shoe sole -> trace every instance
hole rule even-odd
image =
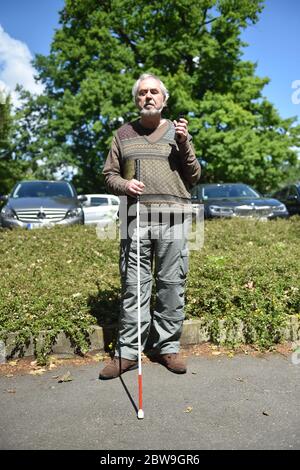
[[[138,368],[138,364],[135,364],[131,366],[130,367],[123,371],[119,374],[115,376],[102,376],[100,371],[99,378],[101,380],[109,380],[114,379],[119,377],[123,374],[127,372],[132,370],[136,370]]]
[[[187,371],[187,369],[183,370],[175,370],[170,368],[163,364],[160,365],[162,365],[168,370],[172,372],[172,373],[179,374],[185,374]]]

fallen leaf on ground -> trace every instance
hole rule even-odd
[[[105,359],[105,356],[99,353],[96,354],[92,356],[92,360],[97,361],[95,362],[102,361]]]
[[[10,361],[8,362],[9,366],[16,366],[18,362],[17,360],[15,361]]]
[[[210,354],[217,356],[217,355],[221,355],[221,352],[219,351],[214,351]]]
[[[269,416],[269,413],[267,411],[263,411],[262,414],[266,416]]]
[[[184,413],[188,413],[192,412],[193,408],[194,407],[189,407],[191,406],[187,407],[185,411],[184,412]]]
[[[59,365],[63,364],[64,359],[61,359],[54,357],[53,358],[51,357],[49,358],[50,364],[54,364],[58,366]]]
[[[235,380],[242,382],[246,381],[242,378],[240,377],[239,377],[238,376]]]
[[[226,355],[230,358],[231,358],[235,356],[236,355],[232,352],[230,352]]]
[[[68,371],[67,373],[59,377],[58,382],[59,383],[65,382],[69,382],[73,380],[72,376],[71,378],[71,373]]]
[[[52,355],[50,355],[49,358],[49,362],[52,363],[57,363],[59,360],[56,356]]]
[[[5,391],[8,393],[16,393],[16,389],[6,389]]]
[[[6,377],[9,378],[13,377],[15,375],[11,374],[7,374]]]
[[[30,371],[29,374],[34,375],[42,375],[45,371],[46,373],[46,369],[42,368],[41,369],[37,369],[33,370]]]

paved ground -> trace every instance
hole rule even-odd
[[[254,357],[250,355],[224,356],[192,356],[188,358],[188,374],[181,376],[172,374],[160,365],[147,362],[143,368],[145,419],[140,421],[136,417],[137,389],[137,370],[124,374],[120,380],[98,381],[99,364],[93,363],[78,365],[65,364],[36,377],[27,373],[0,377],[0,418],[1,424],[0,449],[108,449],[133,450],[138,449],[155,450],[248,449],[300,449],[300,365],[293,365],[290,355],[285,357],[279,354],[270,354],[263,357]],[[57,378],[69,370],[73,381],[59,383]]]

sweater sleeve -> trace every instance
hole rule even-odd
[[[122,167],[121,154],[117,138],[114,136],[112,143],[111,148],[109,152],[104,166],[103,173],[105,179],[105,183],[107,188],[110,193],[117,195],[126,195],[125,188],[127,180],[122,177]]]
[[[179,152],[179,156],[181,163],[182,175],[185,180],[192,186],[196,185],[200,179],[201,173],[201,167],[195,155],[195,151],[190,137],[185,142],[181,143],[177,143]]]

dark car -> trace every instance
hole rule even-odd
[[[64,225],[83,224],[84,218],[80,197],[78,197],[75,189],[71,183],[64,181],[22,181],[16,184],[9,196],[2,196],[0,199],[6,203],[2,209],[0,215],[0,220],[2,227],[12,228],[17,227],[32,229],[51,226],[55,224]]]
[[[289,216],[285,205],[276,199],[264,197],[251,187],[245,184],[239,183],[226,183],[222,184],[201,184],[195,187],[192,192],[192,200],[193,206],[196,210],[198,204],[204,204],[204,218],[217,218],[224,217],[228,218],[237,217],[253,217],[267,219],[271,219],[279,217],[285,218]]]
[[[273,197],[275,197],[283,203],[284,203],[287,208],[288,211],[291,216],[296,214],[300,215],[300,182],[293,184],[289,184],[273,194]]]

